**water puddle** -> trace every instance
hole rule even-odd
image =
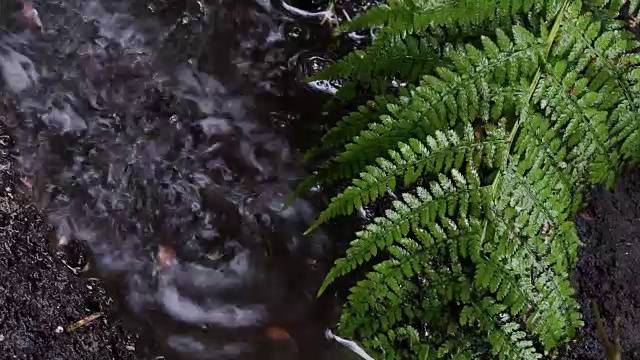
[[[132,15],[133,4],[125,1],[74,0],[35,2],[43,25],[42,32],[5,33],[0,40],[0,66],[5,94],[0,99],[7,115],[2,119],[13,131],[26,184],[33,188],[34,199],[55,226],[58,240],[87,242],[95,256],[95,268],[103,278],[117,281],[135,318],[144,323],[167,359],[313,359],[336,358],[322,333],[332,323],[332,309],[316,304],[315,291],[327,269],[328,238],[320,232],[304,239],[301,234],[315,216],[312,206],[301,199],[285,212],[279,211],[295,180],[302,176],[301,161],[284,136],[266,121],[264,111],[256,102],[258,94],[278,94],[279,63],[287,63],[282,50],[287,23],[269,0],[241,1],[183,2],[206,16],[177,23],[163,21],[159,15]],[[154,14],[161,14],[160,2],[154,2]],[[201,71],[203,59],[207,59],[208,72]],[[178,25],[189,29],[181,33]]]

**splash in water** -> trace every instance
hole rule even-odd
[[[214,24],[217,30],[212,39],[221,50],[212,70],[223,75],[215,77],[199,70],[195,58],[185,58],[175,42],[175,25],[167,25],[152,17],[133,17],[126,1],[74,1],[27,4],[21,12],[29,25],[24,32],[4,34],[0,42],[0,69],[4,82],[6,107],[19,110],[7,113],[3,121],[12,128],[19,148],[19,161],[37,203],[46,212],[60,239],[86,242],[91,248],[101,276],[120,280],[131,309],[148,324],[154,338],[178,359],[279,359],[304,357],[315,360],[330,355],[322,334],[330,319],[316,312],[315,290],[325,271],[326,237],[320,233],[304,240],[300,234],[315,216],[309,204],[301,200],[282,213],[282,201],[291,191],[291,184],[302,175],[297,156],[284,138],[263,122],[252,93],[239,94],[235,73],[250,74],[248,81],[270,91],[273,74],[255,71],[246,49],[267,49],[283,42],[282,28],[269,6],[218,1],[212,8],[198,3],[217,20],[229,12],[245,12],[240,22],[234,17],[227,18],[230,34],[223,34],[224,22]],[[232,48],[228,38],[241,38],[239,48]]]

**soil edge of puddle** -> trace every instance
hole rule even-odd
[[[124,325],[117,305],[99,282],[86,279],[77,275],[50,252],[48,247],[50,230],[42,214],[20,190],[24,187],[14,167],[10,152],[10,138],[0,127],[0,352],[2,359],[36,359],[40,360],[113,359],[127,360],[145,358],[138,347],[138,339],[134,329]],[[63,330],[71,325],[96,313],[101,313],[100,317],[71,331]]]

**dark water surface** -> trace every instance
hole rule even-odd
[[[302,233],[316,215],[311,204],[301,199],[285,212],[280,211],[283,201],[303,174],[300,156],[290,141],[301,143],[311,141],[298,133],[293,134],[288,125],[318,111],[323,100],[319,95],[294,97],[290,94],[305,91],[292,85],[292,63],[310,55],[301,52],[291,55],[291,46],[299,48],[306,31],[273,0],[166,1],[140,2],[99,0],[35,1],[44,29],[42,34],[5,32],[0,39],[0,71],[4,80],[3,107],[19,109],[2,119],[12,129],[26,183],[32,183],[34,198],[56,228],[57,240],[86,242],[94,253],[96,274],[118,286],[131,313],[128,317],[147,330],[143,336],[165,359],[336,359],[335,348],[324,340],[323,331],[335,321],[335,306],[316,303],[315,292],[328,267],[329,238],[320,231],[303,238]],[[176,256],[157,260],[162,251]]]

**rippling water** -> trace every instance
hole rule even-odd
[[[86,242],[92,250],[101,276],[117,278],[132,312],[147,325],[167,359],[312,359],[335,358],[323,338],[323,329],[330,325],[331,314],[315,303],[315,291],[327,269],[326,254],[329,240],[321,232],[305,238],[300,234],[316,215],[310,204],[301,200],[282,213],[282,202],[302,174],[300,156],[290,147],[287,139],[272,126],[265,109],[255,104],[265,93],[277,98],[286,41],[285,31],[291,22],[268,1],[216,0],[206,5],[197,1],[179,2],[186,13],[205,14],[176,22],[162,20],[163,2],[157,1],[144,12],[145,3],[99,0],[35,1],[44,27],[43,33],[4,33],[0,41],[0,69],[4,83],[4,122],[12,128],[19,152],[19,164],[33,186],[34,199],[57,228],[57,237]],[[275,341],[266,334],[275,325],[291,334]],[[168,259],[158,258],[166,251]]]

